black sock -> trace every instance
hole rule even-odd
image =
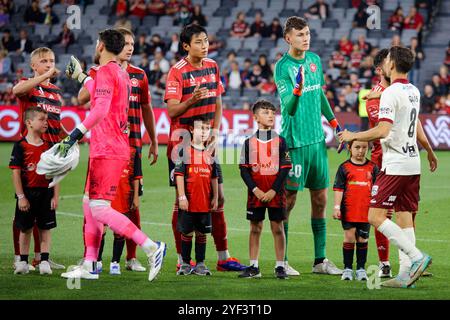
[[[205,258],[206,248],[206,235],[204,234],[196,234],[195,246],[195,250],[196,262],[197,264],[203,262],[204,262]]]
[[[113,247],[113,253],[112,260],[110,261],[114,262],[119,263],[124,248],[125,242],[125,238],[118,236],[120,237],[116,237],[116,235],[114,236]]]
[[[357,260],[357,270],[366,268],[365,267],[365,264],[367,259],[368,245],[368,243],[358,243],[356,244],[357,248],[356,252]]]
[[[24,261],[28,264],[29,255],[20,255],[20,261]]]
[[[49,259],[49,253],[47,252],[41,252],[41,261],[48,261]]]
[[[181,237],[181,247],[183,262],[187,264],[190,264],[191,259],[192,241],[193,236],[189,236],[182,234]]]
[[[106,233],[105,233],[102,235],[102,239],[100,245],[97,261],[102,261],[102,257],[104,246]]]
[[[314,266],[318,264],[323,263],[324,259],[325,260],[324,256],[323,258],[316,258],[314,262]]]
[[[354,249],[355,245],[356,244],[352,243],[343,242],[343,253],[344,261],[343,259],[344,264],[344,268],[349,269],[353,269],[353,265]]]

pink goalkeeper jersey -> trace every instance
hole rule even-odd
[[[91,113],[85,120],[86,128],[91,129],[90,148],[90,158],[116,159],[125,160],[129,160],[128,116],[129,98],[131,85],[128,73],[122,69],[118,63],[111,61],[98,69],[94,86],[94,96],[91,100]],[[92,115],[92,122],[88,119]]]

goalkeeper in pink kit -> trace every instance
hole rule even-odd
[[[67,137],[59,144],[58,153],[64,157],[76,141],[80,140],[87,131],[91,130],[89,163],[85,191],[88,196],[83,198],[83,209],[86,222],[84,232],[86,243],[86,255],[83,265],[69,272],[63,273],[62,277],[69,278],[98,279],[96,263],[103,231],[103,225],[107,225],[116,233],[133,240],[144,250],[148,258],[150,272],[148,277],[149,281],[153,281],[161,269],[166,247],[165,243],[152,241],[126,217],[111,207],[111,202],[115,197],[121,174],[124,168],[129,164],[128,116],[129,96],[131,92],[130,80],[127,72],[120,67],[116,56],[122,51],[125,44],[124,36],[116,30],[108,29],[99,33],[94,62],[100,66],[95,80],[88,77],[83,81],[84,87],[89,90],[91,98],[91,111],[88,117]]]

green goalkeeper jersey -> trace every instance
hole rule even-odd
[[[312,52],[306,51],[304,59],[298,60],[286,53],[283,56],[276,64],[274,76],[281,102],[282,125],[281,134],[285,139],[289,148],[296,148],[318,143],[324,140],[325,136],[322,125],[321,116],[323,113],[328,121],[333,119],[334,115],[321,87],[325,84],[320,57]],[[296,78],[300,65],[303,65],[304,75],[304,84],[301,97],[297,97],[293,95],[293,90],[296,82]]]

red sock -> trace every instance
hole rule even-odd
[[[136,251],[137,245],[134,241],[130,239],[126,239],[127,255],[126,259],[129,260],[136,258]],[[139,229],[141,229],[140,220],[140,214],[139,209],[134,209],[136,210],[131,211],[128,217],[138,228]]]
[[[175,240],[175,242],[177,254],[181,254],[182,250],[181,245],[181,233],[177,230],[178,212],[178,203],[175,203],[173,208],[172,219],[172,228]]]
[[[15,220],[14,218],[12,228],[13,232],[13,236],[14,254],[16,255],[20,255],[20,247],[19,243],[20,231],[16,226],[15,224]]]
[[[379,259],[380,262],[389,261],[389,240],[380,232],[376,229],[375,230],[375,236],[377,248]],[[390,219],[392,218],[393,210],[389,210],[386,216]]]
[[[36,253],[40,253],[41,251],[40,243],[40,239],[39,230],[36,224],[35,224],[33,228],[34,247],[34,252]]]
[[[218,207],[217,211],[213,211],[211,214],[212,220],[212,236],[213,236],[216,248],[216,251],[224,251],[228,250],[227,233],[227,228],[224,215],[224,209],[223,205]]]

